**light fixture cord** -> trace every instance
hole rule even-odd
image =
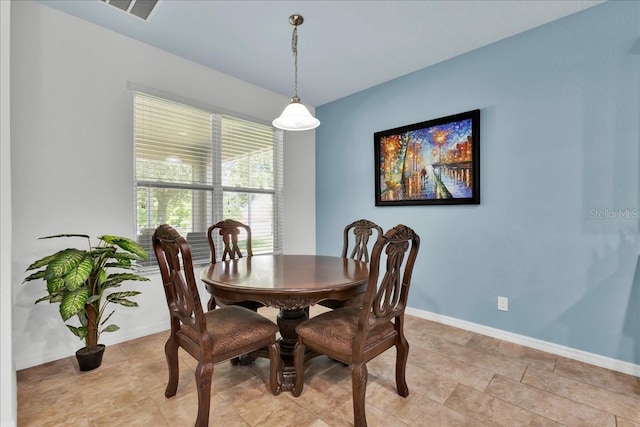
[[[291,45],[292,51],[294,58],[294,97],[298,97],[297,93],[298,89],[298,78],[297,55],[297,43],[298,39],[297,30],[297,25],[295,25],[292,35],[292,40]]]

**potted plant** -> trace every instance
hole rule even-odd
[[[80,320],[80,326],[65,324],[71,332],[85,342],[85,347],[75,352],[81,370],[86,371],[100,367],[105,346],[97,343],[102,332],[113,332],[120,328],[114,324],[105,325],[115,310],[107,314],[105,310],[110,302],[128,307],[138,307],[137,303],[128,299],[141,293],[137,291],[129,291],[105,293],[108,289],[120,287],[122,282],[130,280],[148,281],[148,278],[129,272],[106,273],[111,269],[133,270],[135,265],[134,261],[143,261],[148,259],[148,254],[139,244],[128,238],[109,235],[100,236],[98,245],[93,247],[89,236],[80,234],[60,234],[40,238],[47,239],[70,237],[78,237],[87,239],[87,249],[67,248],[35,261],[25,271],[38,270],[25,278],[23,283],[40,279],[46,281],[48,295],[38,299],[35,303],[46,301],[60,304],[59,311],[64,323],[75,315]]]

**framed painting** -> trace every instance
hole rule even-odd
[[[422,205],[478,204],[480,200],[480,109],[374,133],[375,175],[375,206]]]

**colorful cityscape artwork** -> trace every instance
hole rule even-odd
[[[375,200],[376,206],[423,204],[480,204],[479,138],[480,140],[480,109],[374,133],[375,167]]]

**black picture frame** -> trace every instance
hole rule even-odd
[[[374,133],[375,179],[375,206],[480,204],[480,109],[470,111],[387,130]]]

